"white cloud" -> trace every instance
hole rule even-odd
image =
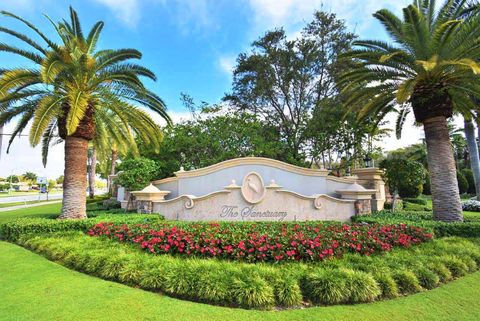
[[[236,57],[234,56],[220,56],[218,59],[218,65],[221,70],[230,76],[231,76],[232,73],[235,67],[236,61]]]
[[[346,20],[349,27],[360,33],[368,28],[373,20],[372,14],[382,8],[388,8],[398,12],[403,7],[409,4],[411,0],[310,0],[306,1],[298,0],[248,0],[250,6],[254,15],[254,34],[260,32],[277,27],[285,27],[289,33],[295,34],[307,21],[311,21],[313,12],[320,9],[329,12],[333,12],[337,14],[339,18]]]
[[[94,0],[97,2],[104,5],[112,11],[116,16],[118,18],[122,21],[128,26],[135,26],[139,20],[141,15],[140,14],[140,4],[138,0]]]

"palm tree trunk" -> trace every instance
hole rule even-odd
[[[111,158],[111,162],[112,160],[110,171],[110,175],[115,175],[116,169],[116,162],[118,158],[118,154],[117,150],[113,149],[112,148]],[[117,196],[117,188],[115,188],[115,183],[114,185],[112,181],[108,181],[110,182],[109,191],[113,198]]]
[[[423,122],[427,149],[428,167],[430,175],[432,197],[433,199],[433,216],[435,220],[448,221],[462,221],[463,217],[456,174],[456,169],[452,146],[450,142],[447,124],[446,117],[442,116],[438,116],[427,119]]]
[[[62,211],[59,219],[75,219],[86,218],[86,207],[85,196],[87,185],[87,162],[88,140],[82,138],[67,136],[65,139],[65,163],[63,189]]]
[[[464,124],[464,128],[470,160],[471,169],[473,173],[475,185],[475,188],[477,200],[480,200],[480,160],[478,148],[477,143],[475,136],[475,130],[473,122],[465,119]]]
[[[95,195],[95,186],[96,166],[96,149],[97,148],[93,147],[91,152],[89,166],[88,180],[89,188],[89,198],[93,199]]]

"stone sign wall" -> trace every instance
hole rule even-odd
[[[249,157],[231,160],[198,170],[177,172],[175,177],[157,181],[142,191],[134,192],[139,204],[138,210],[143,212],[147,210],[164,215],[167,219],[191,221],[285,221],[330,220],[347,221],[354,215],[368,213],[372,207],[372,196],[382,196],[382,191],[367,188],[356,183],[361,177],[338,178],[329,176],[326,170],[305,169],[270,159]],[[374,198],[376,208],[383,206],[382,200]],[[381,186],[379,182],[372,183],[365,178],[369,186]]]

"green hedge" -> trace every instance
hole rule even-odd
[[[285,264],[253,264],[223,261],[214,259],[198,259],[175,257],[167,255],[148,255],[131,246],[100,238],[90,237],[78,231],[39,235],[27,234],[16,240],[18,243],[68,267],[106,279],[153,291],[158,291],[175,297],[214,304],[259,309],[269,309],[275,307],[294,307],[313,304],[323,305],[368,302],[417,292],[435,287],[452,279],[477,270],[480,260],[480,244],[460,238],[448,238],[436,240],[406,249],[396,250],[381,256],[362,256],[355,254],[347,254],[344,258],[328,260],[318,264],[289,263]]]
[[[425,206],[427,205],[427,200],[420,198],[402,198],[403,201],[406,202],[414,204],[417,204]]]
[[[54,232],[78,230],[76,231],[86,231],[96,224],[102,221],[131,224],[140,223],[146,223],[153,224],[159,221],[163,221],[163,217],[157,214],[151,215],[127,214],[111,214],[107,215],[100,215],[86,219],[80,220],[59,220],[51,218],[22,218],[6,223],[0,225],[0,239],[14,242],[22,235],[31,233],[38,234]]]
[[[369,215],[357,216],[352,218],[353,221],[363,223],[392,224],[399,224],[401,223],[418,226],[432,231],[436,237],[456,236],[467,237],[480,237],[480,217],[466,217],[465,222],[451,223],[442,222],[433,220],[431,212],[401,211],[392,212],[388,211],[383,211]]]

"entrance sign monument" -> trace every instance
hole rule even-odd
[[[381,171],[375,168],[362,169],[348,177],[340,177],[329,176],[327,170],[303,168],[267,158],[248,157],[229,160],[204,168],[188,171],[180,170],[172,177],[156,181],[141,191],[131,192],[136,198],[136,206],[139,212],[148,213],[159,213],[171,220],[200,221],[288,221],[329,220],[348,221],[352,216],[368,213],[372,210],[381,210],[385,201],[384,183],[381,177]],[[121,205],[127,205],[124,200]]]

